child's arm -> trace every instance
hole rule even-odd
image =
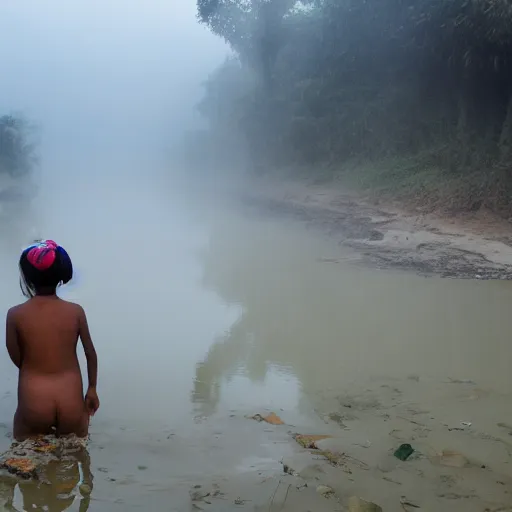
[[[20,368],[21,364],[21,351],[19,345],[16,325],[13,316],[15,315],[12,308],[7,312],[6,323],[6,345],[10,358],[17,368]]]
[[[88,382],[88,390],[85,397],[86,406],[91,416],[93,415],[99,407],[99,401],[96,390],[97,382],[97,374],[98,366],[96,350],[92,341],[91,337],[85,312],[81,306],[80,308],[79,321],[79,334],[84,350],[87,362]]]

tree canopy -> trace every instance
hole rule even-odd
[[[370,160],[416,155],[424,165],[440,166],[455,173],[483,167],[504,169],[512,156],[512,0],[311,0],[300,2],[293,0],[198,0],[198,18],[216,34],[224,38],[236,55],[207,80],[201,111],[210,124],[212,137],[222,131],[224,142],[227,132],[247,148],[248,160],[257,168],[321,164],[341,167],[344,162],[354,158]]]

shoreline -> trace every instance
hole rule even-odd
[[[356,251],[365,265],[385,269],[400,269],[426,276],[438,276],[446,278],[497,280],[512,280],[512,224],[488,211],[482,209],[476,212],[452,217],[410,211],[391,203],[376,204],[359,194],[342,188],[335,183],[331,185],[312,185],[298,181],[283,182],[261,179],[251,182],[250,192],[243,192],[241,199],[245,205],[276,216],[286,216],[325,232],[328,236],[338,238],[340,245]]]

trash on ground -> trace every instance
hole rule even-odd
[[[348,504],[348,512],[383,512],[381,507],[371,502],[366,501],[358,497],[354,496],[349,499]]]
[[[304,448],[307,449],[318,449],[317,442],[322,440],[331,438],[333,436],[325,435],[308,435],[296,434],[293,439]]]
[[[250,419],[253,419],[260,422],[266,422],[273,425],[283,425],[285,424],[278,415],[277,415],[273,412],[272,412],[265,416],[264,416],[260,414],[256,414],[256,415],[250,417]]]
[[[406,461],[414,452],[414,450],[410,444],[403,444],[394,452],[394,456],[398,459],[402,461]]]
[[[461,422],[460,425],[460,427],[449,427],[448,430],[451,431],[464,431],[468,428],[472,426],[472,423],[470,422]]]

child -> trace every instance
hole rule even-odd
[[[97,355],[91,338],[85,313],[81,306],[60,299],[56,294],[57,287],[70,281],[73,275],[72,263],[66,251],[51,240],[44,240],[29,247],[22,252],[19,263],[21,276],[20,285],[23,293],[29,300],[8,310],[6,321],[6,346],[12,361],[19,368],[18,405],[14,418],[14,438],[20,441],[36,435],[54,433],[58,435],[74,434],[85,438],[88,434],[89,418],[98,410],[99,402],[96,390],[97,378]],[[84,399],[82,378],[76,351],[78,338],[82,341],[87,361],[89,386]]]

